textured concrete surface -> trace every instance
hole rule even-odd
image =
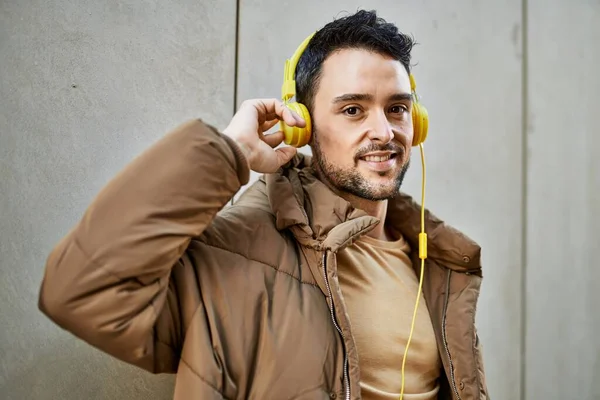
[[[485,277],[477,316],[492,399],[600,399],[600,346],[594,336],[600,329],[598,285],[600,270],[594,258],[600,244],[600,164],[594,156],[600,149],[595,113],[599,101],[600,81],[597,75],[600,5],[595,1],[525,0],[502,2],[459,2],[336,1],[241,0],[237,104],[249,97],[279,97],[284,61],[306,35],[337,16],[363,8],[374,8],[418,40],[413,57],[419,92],[431,116],[430,137],[425,147],[428,167],[427,207],[483,244]],[[107,3],[32,0],[28,2],[0,1],[0,294],[0,397],[8,399],[171,399],[173,377],[152,376],[108,357],[56,327],[38,311],[36,301],[47,253],[78,219],[97,191],[124,165],[171,128],[190,118],[201,117],[224,128],[234,108],[236,2],[232,0],[200,2],[119,1]],[[416,152],[404,189],[418,196],[420,180],[419,158]],[[527,30],[522,27],[523,9],[527,10]]]
[[[168,399],[172,397],[172,376],[155,377],[113,360],[57,328],[37,310],[37,297],[46,255],[55,244],[78,219],[93,196],[122,166],[170,129],[188,119],[202,117],[221,127],[232,115],[235,47],[235,1],[119,1],[113,2],[32,0],[0,2],[0,220],[1,307],[0,326],[0,398],[5,399]]]
[[[413,35],[418,43],[414,50],[413,65],[420,95],[430,114],[430,136],[425,147],[427,166],[427,192],[426,203],[436,214],[469,234],[483,245],[484,280],[477,317],[493,399],[518,399],[520,395],[521,222],[521,127],[522,121],[521,86],[521,5],[519,1],[475,3],[464,1],[450,3],[442,0],[422,2],[374,1],[367,3],[359,1],[336,1],[323,3],[317,0],[307,0],[303,2],[264,0],[242,1],[241,20],[238,101],[253,97],[279,97],[284,61],[307,35],[339,15],[360,9],[378,9],[381,16],[397,24],[402,31]],[[416,196],[420,196],[420,158],[415,148],[411,170],[407,175],[405,189]],[[283,14],[304,23],[295,25],[279,17]]]
[[[529,85],[528,164],[527,230],[526,365],[526,399],[600,399],[600,310],[600,265],[598,258],[600,247],[600,132],[598,125],[598,107],[600,103],[600,81],[598,74],[600,51],[597,41],[600,36],[600,3],[580,1],[575,2],[530,0],[528,78]]]

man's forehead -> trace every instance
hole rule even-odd
[[[344,49],[331,54],[325,61],[323,65],[321,80],[323,84],[328,85],[349,87],[348,89],[354,88],[354,91],[360,91],[361,86],[384,85],[390,87],[390,90],[397,91],[410,91],[410,81],[406,70],[400,61],[393,59],[392,57],[363,49]]]

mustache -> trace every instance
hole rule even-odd
[[[397,153],[400,157],[404,156],[405,149],[397,144],[390,142],[383,145],[371,144],[358,150],[354,155],[355,161],[369,153],[373,152],[382,151],[388,151]]]

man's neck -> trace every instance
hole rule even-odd
[[[336,193],[351,204],[354,208],[363,210],[370,216],[377,218],[381,221],[378,225],[366,235],[379,240],[390,241],[394,239],[385,228],[388,200],[376,201],[371,201],[343,192]]]

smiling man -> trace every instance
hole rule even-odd
[[[309,71],[305,74],[299,74],[299,98],[306,97],[313,116],[314,139],[312,145],[316,169],[324,182],[363,209],[377,210],[375,217],[385,217],[385,201],[397,194],[409,164],[412,135],[411,102],[412,98],[409,77],[406,69],[392,54],[380,53],[376,49],[348,47],[331,53],[323,63],[320,71]],[[410,52],[410,42],[405,38],[388,51]],[[307,85],[306,92],[315,85],[319,85],[314,97],[303,91],[302,83],[313,80],[318,81]],[[382,224],[374,231],[383,239]],[[310,61],[311,53],[308,49],[305,64]]]
[[[177,373],[174,399],[398,399],[474,399],[488,398],[474,316],[481,281],[480,246],[426,211],[425,222],[429,240],[421,305],[412,326],[419,276],[418,235],[420,231],[420,206],[399,189],[409,164],[414,134],[410,66],[412,40],[372,12],[361,11],[327,24],[311,38],[296,67],[297,100],[307,106],[304,118],[277,99],[255,99],[244,102],[223,133],[198,120],[180,126],[131,163],[101,191],[81,220],[49,255],[40,294],[40,307],[54,322],[96,347],[124,361],[156,373]],[[292,129],[310,128],[311,159],[292,147],[281,145],[284,133],[264,133],[281,121]],[[250,169],[265,174],[232,206],[224,207],[249,179]],[[406,361],[404,355],[412,330],[413,334]]]

